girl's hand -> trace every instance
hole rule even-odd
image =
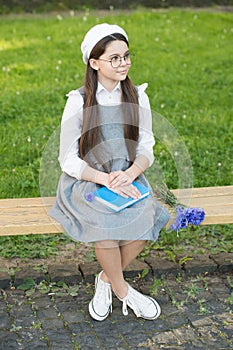
[[[114,189],[118,188],[120,186],[127,186],[133,183],[131,178],[126,172],[122,171],[115,171],[109,174],[109,188],[113,190]]]
[[[112,191],[126,198],[130,197],[134,199],[136,199],[140,198],[141,194],[138,190],[134,185],[130,184],[125,186],[126,185],[119,186],[116,188],[110,188]]]

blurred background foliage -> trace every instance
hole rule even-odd
[[[126,0],[128,1],[120,0],[107,0],[103,1],[95,0],[61,0],[63,1],[50,0],[49,2],[44,0],[1,0],[0,5],[0,14],[4,14],[12,12],[16,12],[21,13],[21,12],[36,13],[44,13],[50,11],[63,11],[72,10],[99,9],[135,9],[140,6],[148,8],[158,8],[181,7],[197,7],[226,6],[233,6],[233,0]]]

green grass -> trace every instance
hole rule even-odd
[[[1,17],[0,29],[3,34],[0,40],[0,58],[1,62],[0,79],[1,88],[0,111],[1,164],[0,165],[0,198],[40,196],[39,175],[41,157],[51,136],[58,127],[66,99],[65,93],[83,84],[84,65],[81,58],[80,45],[84,34],[90,27],[98,22],[117,23],[125,28],[129,35],[131,49],[136,55],[136,60],[131,69],[130,75],[135,84],[149,83],[148,92],[152,109],[167,119],[179,134],[186,147],[192,163],[193,179],[193,187],[206,186],[227,185],[231,184],[233,175],[232,156],[233,147],[232,143],[233,55],[232,37],[233,33],[233,17],[231,13],[221,13],[209,11],[183,10],[166,10],[157,12],[142,10],[128,14],[111,12],[102,17],[97,17],[93,14],[73,17],[68,15],[16,16]],[[154,150],[158,164],[169,187],[176,188],[179,183],[178,175],[174,161],[166,146],[159,139]],[[152,185],[157,175],[152,167],[147,173]],[[219,227],[220,234],[224,235],[230,228]],[[5,238],[1,238],[1,243],[7,246]],[[200,228],[204,233],[208,232],[208,228]],[[53,190],[57,186],[53,180]]]

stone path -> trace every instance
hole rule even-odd
[[[137,289],[156,298],[162,307],[162,314],[157,320],[149,321],[138,318],[129,310],[129,316],[123,316],[120,301],[113,296],[113,312],[104,322],[93,321],[88,313],[88,304],[93,295],[94,285],[94,274],[99,271],[99,266],[95,263],[81,264],[78,269],[72,263],[54,266],[49,266],[48,270],[38,267],[24,266],[23,271],[18,269],[8,282],[4,273],[0,274],[0,286],[1,290],[0,301],[0,350],[43,350],[47,349],[62,350],[91,350],[98,349],[113,350],[138,349],[142,350],[157,349],[185,349],[189,350],[196,349],[233,349],[233,343],[233,279],[232,268],[233,254],[220,254],[211,257],[197,256],[191,260],[183,259],[183,265],[166,261],[157,265],[158,254],[153,254],[147,259],[147,263],[136,261],[125,273],[128,282]]]

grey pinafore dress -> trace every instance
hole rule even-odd
[[[159,203],[154,197],[150,186],[147,180],[143,174],[135,180],[150,188],[151,192],[150,196],[117,213],[108,208],[94,199],[93,201],[87,201],[85,197],[87,193],[93,192],[101,186],[94,183],[76,179],[63,172],[60,178],[57,190],[56,201],[49,214],[63,226],[64,230],[73,240],[83,242],[94,242],[104,240],[149,240],[156,241],[160,231],[169,220],[170,216],[168,210]],[[102,146],[107,150],[108,160],[108,172],[119,170],[125,170],[132,164],[129,159],[128,151],[125,143],[122,119],[121,105],[105,106],[100,105],[99,108],[101,117],[102,131],[104,142]],[[104,171],[102,164],[91,154],[92,160],[97,170]]]

